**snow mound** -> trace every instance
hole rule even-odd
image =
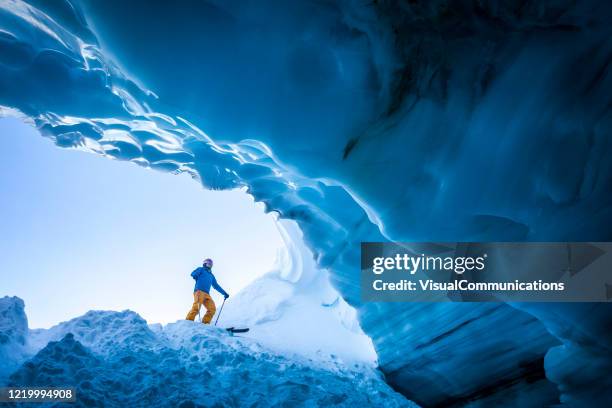
[[[99,405],[93,401],[103,401],[104,394],[92,386],[92,381],[99,383],[108,381],[106,376],[98,376],[95,368],[103,365],[102,361],[94,356],[91,352],[79,342],[75,340],[73,334],[67,334],[61,341],[51,342],[29,361],[21,366],[10,378],[10,384],[17,386],[24,385],[44,387],[52,384],[62,386],[69,384],[74,384],[77,378],[81,388],[90,390],[79,398],[84,405],[93,406]]]
[[[0,298],[0,363],[0,382],[13,370],[17,367],[17,361],[24,359],[27,354],[27,347],[28,325],[27,318],[24,310],[25,306],[23,300],[17,297],[5,297]]]
[[[325,271],[321,271],[314,261],[312,252],[305,246],[303,236],[297,224],[290,220],[279,220],[276,224],[285,245],[279,251],[274,269],[251,283],[235,296],[231,297],[226,304],[218,322],[224,326],[245,327],[251,328],[248,336],[271,348],[319,360],[340,359],[347,362],[356,362],[374,365],[376,361],[376,354],[371,340],[360,328],[355,310],[348,305],[330,285],[328,275]]]
[[[84,315],[66,322],[61,323],[47,330],[43,329],[33,329],[30,333],[30,347],[34,350],[38,350],[51,341],[58,341],[67,335],[71,333],[85,346],[102,355],[113,352],[118,344],[122,344],[122,347],[129,347],[135,351],[151,346],[155,340],[155,336],[144,319],[133,311],[126,310],[121,312],[107,311],[89,311]]]
[[[77,406],[179,406],[186,407],[209,406],[345,406],[356,404],[363,406],[410,407],[414,405],[388,386],[378,371],[361,364],[346,364],[339,360],[317,360],[274,351],[247,337],[233,336],[221,328],[188,321],[181,321],[164,326],[150,325],[134,312],[91,311],[84,315],[46,330],[34,330],[23,339],[34,355],[27,361],[12,361],[20,366],[0,385],[23,386],[74,386],[77,390]],[[0,363],[4,369],[8,361],[4,358]],[[36,348],[47,340],[51,340],[40,349]],[[2,328],[8,323],[3,320]]]
[[[376,355],[371,339],[362,332],[357,321],[354,310],[349,307],[329,285],[326,274],[321,274],[307,289],[287,282],[277,273],[271,272],[259,278],[238,294],[231,303],[227,303],[219,321],[225,326],[250,327],[249,336],[271,348],[294,353],[310,358],[327,360],[336,357],[348,362],[357,362],[375,365]]]

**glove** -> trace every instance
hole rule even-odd
[[[224,296],[224,300],[225,299],[229,298],[229,294],[226,293]]]

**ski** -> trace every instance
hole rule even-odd
[[[249,331],[251,329],[247,328],[240,328],[230,327],[225,329],[231,334],[238,333],[245,333]]]

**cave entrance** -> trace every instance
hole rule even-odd
[[[193,281],[188,274],[206,258],[214,258],[217,281],[232,295],[272,268],[278,250],[283,244],[273,214],[265,214],[261,206],[255,205],[251,197],[239,190],[215,192],[204,190],[186,175],[171,175],[138,167],[132,164],[85,153],[56,148],[52,142],[41,137],[35,129],[16,119],[0,119],[0,136],[3,148],[0,154],[0,235],[0,278],[3,295],[16,295],[25,300],[30,327],[47,327],[80,315],[92,309],[134,310],[150,322],[170,322],[184,318],[192,302]],[[216,291],[212,296],[219,305],[222,299]]]
[[[340,358],[374,364],[376,356],[371,339],[362,332],[355,312],[329,283],[327,272],[318,268],[298,226],[294,221],[277,219],[275,214],[268,214],[243,191],[206,191],[186,175],[171,175],[91,154],[57,148],[52,142],[41,137],[35,129],[15,119],[0,119],[0,134],[3,148],[0,159],[0,194],[6,198],[0,205],[0,267],[1,295],[17,296],[24,300],[30,328],[46,328],[82,315],[91,310],[134,310],[150,323],[169,323],[184,319],[192,303],[193,282],[189,273],[206,258],[212,258],[218,283],[233,296],[224,308],[220,326],[240,325],[253,328],[248,336],[269,347],[318,359]],[[212,289],[211,294],[218,308],[223,297]]]

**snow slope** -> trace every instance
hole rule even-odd
[[[251,329],[249,336],[274,349],[297,354],[315,359],[339,358],[348,362],[376,363],[376,356],[371,339],[364,334],[359,325],[355,310],[348,305],[330,285],[327,274],[318,268],[309,249],[305,247],[301,231],[295,222],[288,220],[278,220],[277,226],[285,244],[278,252],[276,264],[272,271],[258,278],[239,293],[229,298],[224,307],[219,323],[223,326],[247,327]]]
[[[186,321],[150,328],[144,320],[134,312],[91,311],[84,315],[46,330],[34,330],[25,339],[32,357],[24,360],[23,356],[7,355],[12,365],[20,364],[2,384],[25,386],[77,386],[77,406],[178,406],[182,407],[295,406],[353,406],[408,407],[415,406],[389,387],[378,372],[367,366],[355,364],[347,365],[331,359],[325,362],[276,352],[247,337],[231,336],[223,329]],[[22,305],[20,299],[4,297],[0,302],[3,306]],[[13,322],[2,317],[3,336],[7,326]],[[0,361],[0,368],[6,369],[7,359]]]

